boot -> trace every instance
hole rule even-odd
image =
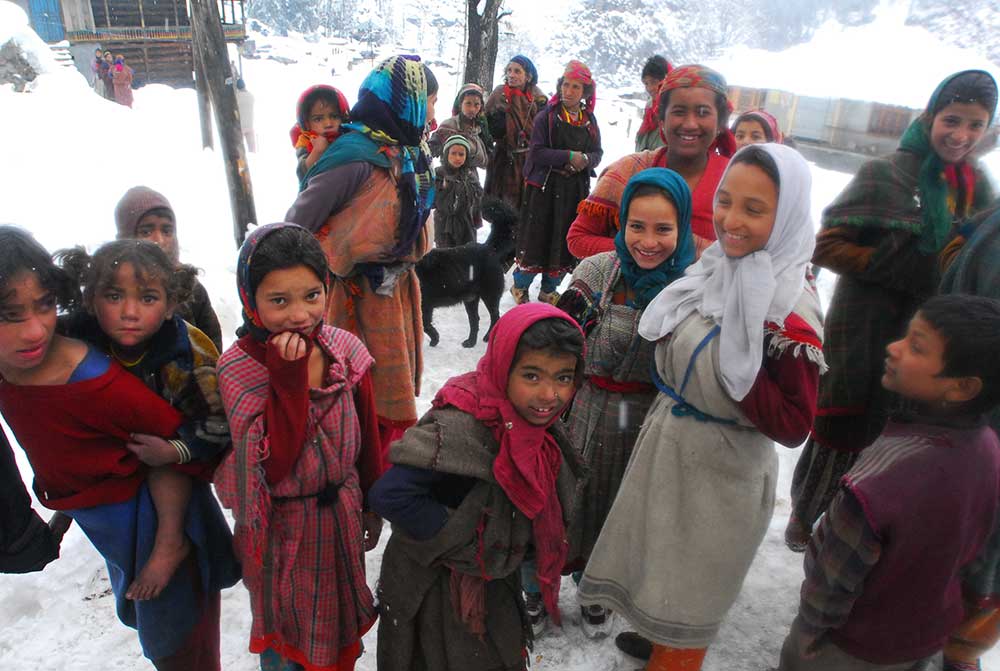
[[[510,292],[515,301],[515,304],[518,305],[524,304],[530,301],[527,289],[522,289],[514,286],[512,286]]]
[[[615,644],[622,652],[636,658],[644,660],[648,660],[652,653],[653,646],[651,642],[636,632],[627,631],[619,634],[615,640]]]

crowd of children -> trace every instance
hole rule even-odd
[[[725,78],[707,67],[650,58],[641,75],[650,97],[633,153],[610,164],[589,190],[603,157],[593,75],[583,62],[569,61],[550,100],[537,88],[538,72],[526,56],[512,58],[492,95],[473,83],[461,87],[448,118],[430,135],[439,84],[419,56],[393,56],[366,77],[354,106],[333,86],[312,86],[299,97],[292,134],[300,190],[284,221],[255,228],[240,247],[235,274],[243,321],[229,347],[195,268],[181,262],[175,213],[164,195],[141,185],[123,195],[114,213],[118,237],[89,254],[80,247],[49,254],[23,229],[0,225],[0,410],[31,464],[37,501],[56,512],[47,524],[32,508],[6,440],[0,446],[4,518],[0,530],[0,571],[37,571],[57,557],[63,533],[77,523],[107,563],[119,619],[137,631],[143,653],[159,670],[219,671],[220,591],[242,580],[250,596],[249,648],[264,671],[351,671],[364,651],[362,636],[378,622],[377,668],[384,671],[489,669],[523,671],[535,637],[561,621],[561,576],[573,574],[585,634],[603,638],[615,613],[631,625],[615,642],[654,671],[701,669],[772,520],[777,481],[776,443],[793,448],[807,442],[794,476],[787,545],[805,554],[800,604],[777,661],[780,671],[918,671],[943,651],[946,670],[967,671],[1000,636],[1000,369],[1000,209],[972,154],[996,114],[997,84],[982,70],[960,72],[943,81],[891,157],[868,162],[813,228],[810,168],[766,110],[748,110],[731,124]],[[475,370],[448,379],[422,418],[415,413],[422,372],[420,289],[413,266],[427,250],[475,243],[484,192],[520,209],[512,308],[497,321]],[[840,275],[824,322],[812,265]],[[384,518],[393,523],[375,588],[364,558],[379,542]],[[542,273],[540,301],[528,301],[528,286]],[[218,501],[236,520],[231,533]]]

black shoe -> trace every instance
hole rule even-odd
[[[644,660],[648,660],[652,654],[653,646],[651,642],[635,632],[625,631],[616,636],[615,643],[619,650],[633,657]]]

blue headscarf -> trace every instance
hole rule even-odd
[[[684,274],[685,270],[695,259],[695,246],[691,228],[691,195],[689,187],[681,176],[673,170],[662,168],[649,168],[636,173],[627,183],[621,200],[620,213],[621,226],[615,238],[615,248],[620,261],[622,273],[628,286],[632,288],[635,296],[630,306],[643,310],[655,296],[667,285]],[[627,226],[629,205],[637,189],[644,185],[651,185],[661,189],[677,209],[677,245],[671,256],[654,269],[643,269],[635,261],[625,243],[625,233]]]
[[[527,77],[523,89],[528,92],[538,81],[538,73],[536,67],[530,59],[522,55],[517,55],[510,59],[510,62],[518,63],[525,70]]]

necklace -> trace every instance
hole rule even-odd
[[[142,362],[149,350],[143,352],[138,358],[133,361],[128,361],[116,352],[114,344],[112,343],[110,348],[112,354],[116,360],[126,368],[130,368],[135,366]]]
[[[582,108],[578,107],[575,113],[570,111],[565,105],[562,105],[562,115],[565,121],[573,125],[581,125],[583,115]]]

